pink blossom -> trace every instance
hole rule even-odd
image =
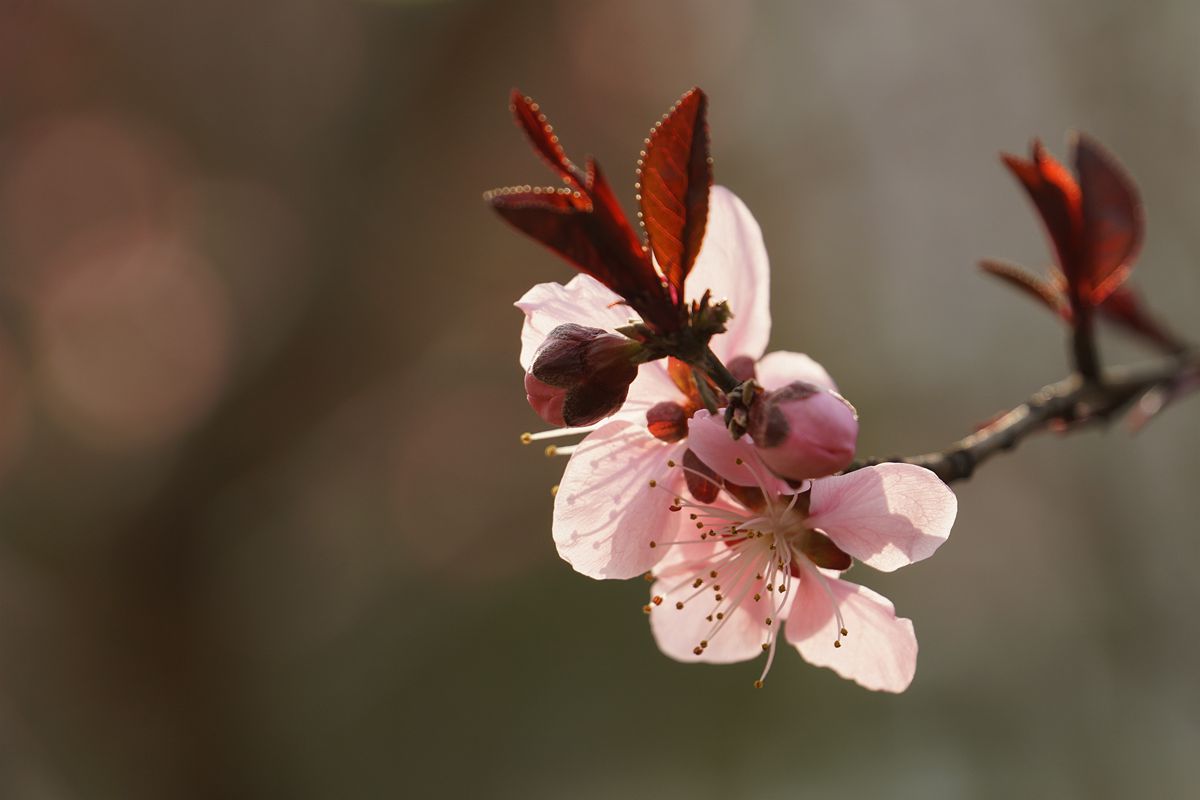
[[[647,542],[648,549],[669,551],[655,570],[650,604],[646,606],[655,640],[663,653],[678,660],[728,664],[768,654],[758,687],[769,671],[781,633],[809,663],[827,667],[869,689],[899,692],[908,687],[916,670],[917,644],[911,620],[897,617],[893,605],[879,594],[838,577],[856,559],[879,570],[890,571],[930,556],[947,538],[956,514],[956,497],[932,472],[909,464],[885,464],[811,482],[797,490],[770,474],[748,436],[734,442],[719,421],[702,410],[690,420],[689,446],[712,471],[719,493],[710,503],[695,503],[660,488],[666,482],[656,479],[643,490],[671,513],[662,539]],[[676,461],[662,464],[662,473],[685,471],[686,467]]]
[[[662,479],[664,489],[675,494],[685,490],[685,478],[681,470],[662,475],[662,464],[671,459],[683,463],[688,444],[656,425],[659,439],[651,431],[647,414],[664,403],[676,404],[685,419],[700,407],[686,390],[689,373],[662,360],[642,365],[623,406],[613,417],[595,426],[527,434],[522,438],[528,442],[584,433],[588,435],[577,445],[547,447],[548,454],[571,455],[555,498],[553,534],[560,555],[581,573],[596,578],[629,578],[643,573],[656,564],[663,551],[647,547],[651,538],[662,536],[669,523],[670,511],[644,490],[650,478]],[[725,333],[714,337],[709,346],[726,364],[757,363],[756,378],[766,388],[776,388],[800,379],[828,388],[836,388],[823,368],[806,355],[779,351],[763,357],[770,329],[768,260],[759,227],[745,205],[731,192],[720,186],[711,189],[708,225],[701,250],[685,285],[690,300],[710,288],[715,298],[727,300],[734,315]],[[515,304],[527,315],[522,333],[521,364],[527,371],[546,336],[557,326],[566,322],[613,330],[636,320],[617,295],[587,275],[578,275],[564,286],[552,283],[538,284]]]

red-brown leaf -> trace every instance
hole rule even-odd
[[[1039,302],[1057,315],[1069,314],[1069,309],[1064,306],[1062,295],[1053,284],[1027,272],[1013,264],[991,260],[984,260],[979,263],[982,270],[1006,282]]]
[[[662,282],[636,232],[629,223],[612,189],[595,161],[589,157],[586,171],[588,191],[593,202],[598,234],[607,244],[614,262],[622,265],[612,270],[620,285],[607,284],[661,331],[677,330],[683,323],[683,316],[671,303],[663,287]]]
[[[665,330],[678,325],[681,318],[667,298],[648,258],[623,216],[615,216],[608,204],[615,203],[607,186],[597,170],[597,186],[602,189],[593,196],[600,201],[596,206],[586,193],[572,189],[513,187],[489,191],[484,197],[502,217],[519,230],[541,243],[617,293],[646,320]]]
[[[707,220],[709,191],[712,183],[712,173],[706,116],[707,98],[701,90],[694,88],[684,95],[663,120],[652,130],[639,170],[641,212],[650,246],[677,304],[684,303],[683,284],[693,265],[702,243]]]
[[[551,168],[565,180],[583,189],[584,175],[568,158],[549,122],[537,103],[514,88],[510,98],[510,107],[517,125],[523,130],[530,142]]]
[[[1083,243],[1086,253],[1088,291],[1092,304],[1099,304],[1125,280],[1140,248],[1144,229],[1141,205],[1135,185],[1111,155],[1089,136],[1078,134],[1074,144],[1074,158],[1082,196]]]
[[[568,190],[539,189],[535,190],[528,187],[513,187],[488,192],[484,197],[500,215],[511,224],[569,261],[583,272],[610,286],[617,282],[601,249],[595,240],[590,219],[591,203],[580,192]]]
[[[1027,161],[1015,156],[1002,154],[1002,160],[1023,186],[1034,203],[1054,246],[1061,269],[1071,283],[1075,284],[1082,267],[1079,238],[1081,224],[1080,190],[1071,174],[1046,152],[1038,140],[1033,140],[1031,161]]]
[[[1138,294],[1128,287],[1122,286],[1112,291],[1098,308],[1104,317],[1145,338],[1166,352],[1177,353],[1185,351],[1188,347],[1184,342],[1168,329],[1146,309]]]

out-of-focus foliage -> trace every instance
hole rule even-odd
[[[1134,440],[1116,434],[1035,440],[961,487],[957,530],[935,559],[876,583],[918,627],[922,650],[916,682],[902,697],[880,697],[783,658],[764,692],[749,688],[758,668],[681,666],[660,656],[645,629],[643,584],[594,584],[557,560],[549,536],[549,488],[562,468],[516,440],[538,422],[523,402],[515,299],[536,281],[567,279],[571,270],[496,221],[479,194],[540,169],[508,118],[507,91],[516,84],[542,101],[571,145],[612,165],[633,163],[648,122],[692,84],[708,92],[716,180],[734,188],[760,220],[773,261],[774,347],[806,351],[825,363],[862,414],[862,450],[884,454],[936,448],[1065,370],[1058,325],[977,277],[976,259],[998,252],[1035,267],[1047,251],[995,153],[1074,126],[1105,140],[1137,179],[1147,207],[1147,239],[1136,280],[1157,310],[1193,339],[1200,291],[1200,54],[1193,45],[1200,11],[1182,3],[647,3],[113,2],[8,0],[0,5],[0,795],[13,798],[815,796],[1179,796],[1190,792],[1200,736],[1197,505],[1200,433],[1194,405],[1176,407]],[[1110,359],[1138,353],[1116,337],[1100,343]],[[634,180],[618,168],[608,176],[623,199]]]

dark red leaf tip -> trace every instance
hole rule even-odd
[[[683,282],[693,265],[702,243],[707,220],[709,191],[713,182],[706,115],[707,97],[700,89],[694,87],[681,97],[652,129],[638,164],[637,179],[639,218],[648,237],[650,248],[677,304],[683,302]]]
[[[581,186],[585,177],[567,156],[554,129],[536,101],[514,88],[510,95],[510,111],[514,116],[514,120],[543,160],[567,182]]]
[[[1082,194],[1083,241],[1088,261],[1087,288],[1092,303],[1100,303],[1125,280],[1140,250],[1144,232],[1144,220],[1140,198],[1135,184],[1113,156],[1095,140],[1085,134],[1072,131],[1071,140],[1074,162]]]

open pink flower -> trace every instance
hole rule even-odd
[[[686,477],[680,470],[663,475],[662,465],[669,460],[688,462],[686,420],[701,407],[689,370],[677,361],[643,363],[620,412],[596,426],[525,434],[526,442],[587,433],[579,445],[547,447],[547,452],[571,456],[556,494],[553,533],[560,555],[578,571],[593,578],[629,578],[643,573],[655,565],[662,553],[646,546],[652,538],[661,538],[670,520],[664,504],[644,491],[652,476],[663,480],[666,491],[684,492]],[[715,336],[709,344],[716,355],[736,369],[753,369],[757,381],[768,389],[780,388],[797,379],[836,390],[827,372],[807,355],[779,351],[762,357],[770,329],[768,261],[759,226],[741,201],[730,191],[720,186],[712,188],[707,234],[685,286],[689,299],[710,290],[715,298],[726,300],[734,313],[725,333]],[[617,295],[588,276],[579,275],[564,286],[554,283],[538,284],[515,304],[527,314],[522,334],[521,365],[527,369],[543,339],[557,326],[569,321],[592,327],[614,329],[630,323],[629,311]],[[678,416],[670,427],[656,413],[673,406]],[[703,492],[702,481],[692,489]]]
[[[706,474],[719,493],[709,502],[697,503],[663,491],[659,479],[644,489],[673,516],[664,527],[665,539],[647,542],[647,549],[670,551],[655,570],[650,604],[646,606],[655,640],[662,651],[676,660],[732,663],[768,653],[758,687],[769,671],[781,633],[809,663],[829,668],[869,689],[898,692],[908,687],[915,672],[917,645],[911,621],[897,617],[893,605],[880,594],[837,577],[856,560],[886,572],[929,557],[947,538],[956,514],[956,497],[932,472],[909,464],[885,464],[811,482],[797,491],[770,473],[747,437],[734,442],[720,421],[701,411],[690,422],[689,447],[712,472]],[[663,465],[663,473],[691,470],[678,462]]]

